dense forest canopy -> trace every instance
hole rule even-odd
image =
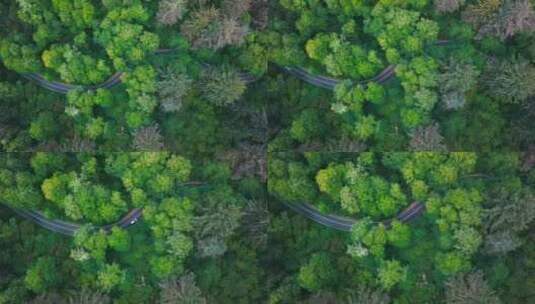
[[[383,304],[435,303],[458,304],[535,302],[535,13],[534,0],[5,0],[0,5],[0,304],[39,303],[358,303]]]

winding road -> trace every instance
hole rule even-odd
[[[349,232],[357,220],[350,218],[328,214],[324,214],[311,205],[306,203],[284,203],[288,208],[304,216],[317,223],[337,230]],[[22,76],[35,82],[40,86],[51,91],[63,94],[67,94],[71,90],[80,88],[92,90],[102,88],[108,89],[122,82],[123,72],[117,72],[108,79],[100,84],[91,86],[74,85],[55,81],[50,81],[46,79],[41,75],[37,73],[27,73]],[[46,218],[41,212],[11,208],[17,214],[35,223],[48,230],[72,237],[82,225],[63,221]],[[282,70],[314,86],[326,89],[333,90],[342,80],[325,76],[318,75],[314,75],[300,67],[283,67]],[[109,231],[115,226],[126,228],[134,224],[141,218],[143,211],[141,208],[134,208],[122,218],[118,222],[95,228],[100,228]],[[425,206],[419,202],[414,202],[406,209],[397,215],[396,219],[402,222],[408,222],[422,214],[425,210]],[[359,82],[363,84],[370,82],[375,82],[380,84],[384,83],[395,76],[395,65],[389,65],[381,72],[373,78]],[[240,76],[244,82],[249,83],[256,81],[256,77],[247,73],[241,73]],[[157,54],[163,54],[175,51],[174,49],[163,48],[154,52]],[[449,44],[450,40],[439,40],[434,43],[440,46]],[[379,222],[389,228],[393,219]]]
[[[71,90],[81,88],[91,90],[102,88],[109,89],[122,82],[123,72],[117,72],[105,81],[97,85],[88,86],[80,85],[76,85],[60,82],[47,80],[41,75],[37,73],[27,73],[22,76],[35,82],[42,87],[51,91],[63,94],[67,94]],[[334,90],[335,86],[343,80],[325,76],[312,74],[303,68],[299,67],[282,67],[283,71],[300,79],[314,86],[330,90]],[[395,76],[395,70],[396,66],[392,64],[388,66],[376,76],[370,79],[358,82],[361,84],[365,84],[369,82],[375,82],[381,84],[389,80]],[[240,73],[240,78],[246,83],[251,83],[259,79],[248,73]],[[155,51],[155,54],[164,54],[174,52],[176,49],[168,48],[163,48]],[[442,46],[450,44],[451,40],[437,40],[434,44],[438,46]]]
[[[290,209],[308,218],[317,223],[327,227],[341,231],[350,232],[353,226],[358,220],[331,214],[324,214],[310,204],[304,203],[283,203]],[[40,226],[50,231],[68,236],[73,236],[83,225],[76,223],[68,222],[60,220],[48,218],[40,212],[14,208],[7,206],[17,214],[26,219],[31,221]],[[117,222],[103,226],[95,227],[97,229],[102,229],[108,233],[112,228],[116,226],[125,229],[135,224],[141,217],[143,213],[143,208],[135,208],[130,211]],[[421,215],[425,209],[424,205],[418,202],[414,202],[395,217],[398,221],[406,223]],[[392,219],[376,223],[382,223],[385,227],[390,228]]]
[[[46,79],[41,75],[37,73],[31,73],[23,74],[22,76],[37,83],[40,86],[51,91],[62,94],[66,94],[70,91],[76,89],[96,90],[100,88],[109,89],[116,85],[120,84],[122,81],[123,72],[117,72],[108,79],[100,84],[92,86],[75,85],[54,81],[50,81]],[[283,67],[282,70],[312,85],[330,90],[334,90],[335,86],[342,81],[342,80],[320,75],[314,75],[302,68],[298,67]],[[390,79],[395,75],[395,65],[390,65],[376,76],[368,80],[362,81],[359,83],[364,84],[370,82],[384,83]],[[249,73],[241,73],[240,78],[246,83],[251,83],[259,79]]]
[[[28,73],[21,75],[25,78],[33,81],[42,87],[51,91],[62,94],[66,94],[70,91],[76,89],[95,90],[101,88],[105,89],[109,89],[122,82],[123,72],[117,72],[114,74],[105,81],[97,85],[88,86],[82,85],[76,85],[60,82],[54,81],[50,81],[46,79],[41,75],[37,73]],[[257,80],[257,78],[250,74],[246,73],[240,73],[240,77],[245,83],[249,83],[253,82]]]
[[[310,204],[302,203],[298,204],[284,203],[288,208],[310,219],[315,222],[327,227],[342,231],[350,232],[353,226],[358,221],[355,219],[329,214],[324,214]],[[414,219],[420,215],[425,211],[425,205],[418,202],[414,202],[395,217],[398,221],[406,223]],[[385,227],[390,228],[392,220],[391,219],[376,223],[382,223]]]
[[[75,234],[83,225],[75,223],[54,219],[50,219],[48,218],[40,212],[9,207],[9,208],[22,217],[27,219],[48,230],[51,231],[68,236],[74,236]],[[95,227],[97,229],[102,229],[108,232],[114,227],[127,228],[137,222],[142,215],[143,210],[140,208],[135,208],[130,211],[117,222],[103,226]]]

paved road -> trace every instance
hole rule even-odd
[[[72,85],[60,82],[51,81],[47,80],[41,75],[36,73],[32,73],[24,74],[23,76],[28,79],[32,80],[42,87],[55,92],[63,94],[67,94],[71,90],[79,88],[83,88],[93,90],[100,88],[104,88],[108,89],[120,83],[121,83],[122,72],[117,72],[108,79],[102,83],[97,85],[91,86]]]
[[[122,82],[123,72],[117,72],[104,82],[100,84],[92,86],[75,85],[54,81],[50,81],[46,79],[38,73],[27,73],[22,76],[35,82],[40,86],[51,91],[63,94],[67,94],[71,90],[80,88],[92,90],[100,88],[108,89]],[[325,76],[311,74],[304,69],[299,67],[283,67],[283,71],[284,71],[306,82],[315,86],[331,90],[333,90],[336,85],[341,82],[341,80]],[[383,83],[392,78],[395,74],[395,65],[390,65],[372,79],[360,82],[363,84],[373,81],[379,83]],[[257,80],[259,78],[247,73],[241,73],[240,76],[245,83],[251,83]]]
[[[78,88],[93,89],[104,88],[108,89],[122,82],[123,72],[117,72],[101,84],[90,86],[75,85],[59,82],[46,80],[44,77],[36,73],[30,73],[22,75],[26,78],[34,81],[42,87],[58,93],[65,94],[69,91]],[[282,70],[312,85],[326,89],[333,90],[337,84],[341,82],[342,80],[325,76],[312,74],[300,67],[283,67]],[[381,84],[389,80],[395,76],[395,65],[390,65],[374,77],[360,82],[361,84],[365,84],[369,82],[375,82]],[[240,76],[244,82],[249,83],[256,81],[258,78],[248,73],[241,73]],[[176,49],[168,48],[163,48],[155,51],[155,54],[164,54],[174,52]],[[434,45],[442,46],[450,44],[451,40],[437,40]]]
[[[100,88],[109,89],[116,85],[120,84],[122,81],[123,72],[117,72],[105,81],[97,85],[74,85],[66,83],[54,81],[50,81],[46,79],[41,75],[37,73],[28,73],[21,75],[24,77],[35,82],[40,86],[51,91],[56,92],[62,94],[66,94],[70,91],[76,89],[96,90]],[[240,73],[240,78],[246,83],[250,83],[256,81],[258,78],[248,73]],[[157,51],[156,50],[156,54],[161,54],[168,53],[173,51],[173,49],[162,49]]]
[[[68,236],[72,236],[81,228],[81,224],[74,223],[53,219],[49,219],[40,212],[9,207],[17,214],[27,219],[48,230]],[[98,229],[103,229],[106,231],[110,231],[115,226],[123,228],[127,228],[137,222],[142,215],[142,208],[134,208],[121,219],[118,222],[104,226],[96,227]]]
[[[317,223],[337,230],[349,232],[357,220],[350,218],[329,214],[324,214],[310,204],[302,203],[298,204],[294,203],[284,203],[288,208],[308,218]],[[48,230],[68,236],[73,236],[81,228],[82,224],[73,223],[60,220],[50,219],[45,216],[41,213],[36,211],[25,210],[14,208],[10,208],[17,214],[27,219]],[[141,208],[136,208],[128,212],[125,216],[115,223],[103,226],[95,227],[109,231],[115,226],[123,228],[127,228],[135,223],[141,218],[143,211]],[[424,205],[415,201],[407,208],[397,215],[396,219],[402,222],[408,222],[422,214],[425,209]],[[389,228],[392,220],[387,220],[379,222]]]
[[[308,72],[304,69],[299,67],[284,67],[283,70],[292,75],[312,85],[330,90],[334,90],[335,86],[343,80],[333,78],[319,75],[314,75]],[[377,75],[369,80],[361,81],[360,84],[365,84],[369,82],[375,82],[381,84],[387,81],[392,78],[395,74],[395,65],[390,65]]]
[[[357,221],[355,219],[328,214],[324,214],[311,205],[305,203],[297,204],[285,203],[286,206],[292,210],[324,226],[332,228],[337,230],[349,232]],[[423,213],[426,206],[418,202],[414,202],[395,217],[401,222],[408,222],[416,218]],[[388,228],[390,228],[392,219],[380,222]]]
[[[357,220],[329,214],[325,215],[309,204],[288,204],[287,202],[286,206],[298,213],[322,225],[343,231],[350,231],[352,226]],[[120,83],[123,73],[118,71],[107,80],[100,84],[92,86],[85,86],[75,85],[52,81],[47,80],[37,73],[30,73],[22,75],[26,78],[34,81],[39,85],[49,90],[60,93],[65,94],[69,91],[78,88],[94,89],[103,88],[110,88]],[[79,229],[80,225],[57,220],[48,219],[38,212],[18,209],[14,209],[15,212],[28,219],[49,230],[68,235],[74,235],[75,231]],[[332,90],[341,80],[325,76],[318,75],[314,75],[302,68],[298,67],[283,67],[284,71],[306,82],[318,87]],[[137,208],[132,210],[119,221],[116,223],[101,227],[106,230],[110,230],[114,226],[125,228],[135,223],[142,216],[142,209]],[[402,212],[396,218],[400,221],[407,222],[418,216],[424,211],[425,207],[423,204],[415,202]],[[395,76],[395,65],[389,65],[380,73],[371,79],[360,82],[363,84],[370,82],[383,83]],[[250,74],[244,73],[240,75],[244,81],[248,83],[258,80],[257,78]],[[161,54],[173,52],[175,49],[159,49],[154,53]],[[448,40],[439,40],[434,44],[439,45],[446,45],[451,42]],[[387,220],[382,223],[389,228],[391,220]]]

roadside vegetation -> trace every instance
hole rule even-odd
[[[535,302],[535,131],[535,1],[529,0],[167,0],[10,0],[0,3],[0,304],[41,303],[362,303],[386,304],[435,303],[458,304]],[[58,234],[50,222],[76,230],[73,236]],[[338,222],[349,222],[355,224],[347,231],[333,229]]]

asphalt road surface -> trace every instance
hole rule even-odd
[[[122,82],[121,78],[123,74],[122,72],[117,72],[101,84],[91,86],[75,85],[54,81],[50,81],[46,79],[41,75],[36,73],[28,73],[23,75],[24,77],[33,81],[43,88],[62,94],[66,94],[71,90],[79,88],[92,90],[100,88],[108,89]],[[282,70],[312,85],[326,89],[333,90],[336,85],[342,81],[342,80],[325,76],[311,74],[303,68],[297,67],[283,67]],[[369,80],[361,81],[360,84],[365,84],[369,82],[375,82],[381,84],[389,80],[395,76],[395,65],[390,65],[377,75]],[[240,76],[244,82],[249,83],[256,81],[258,78],[248,73],[241,73]],[[155,51],[155,54],[164,54],[173,52],[176,49],[167,48],[163,48]],[[451,40],[437,40],[434,45],[442,46],[450,44]]]
[[[298,204],[294,203],[284,203],[288,208],[321,225],[338,230],[347,232],[351,231],[352,227],[358,220],[331,214],[324,214],[310,204],[302,203]],[[48,218],[39,212],[35,211],[11,208],[17,214],[27,219],[48,230],[68,236],[74,236],[77,230],[79,230],[83,225],[74,223]],[[115,226],[125,229],[136,223],[141,218],[143,211],[141,208],[135,208],[130,211],[117,222],[105,226],[95,227],[97,229],[103,229],[108,232]],[[419,202],[414,202],[395,217],[398,221],[406,223],[416,218],[424,212],[425,206]],[[389,228],[392,220],[387,220],[379,222]]]
[[[350,231],[356,220],[349,218],[319,212],[316,208],[309,204],[304,203],[298,204],[293,204],[285,203],[286,206],[296,212],[324,226],[343,231]],[[35,73],[23,74],[24,77],[33,81],[44,88],[58,93],[65,94],[71,90],[79,88],[90,89],[104,88],[108,89],[122,82],[123,72],[117,72],[107,80],[100,84],[92,86],[84,86],[68,84],[54,81],[49,81],[39,74]],[[42,213],[35,211],[17,209],[13,209],[16,213],[25,218],[32,221],[46,229],[66,235],[72,236],[82,225],[58,220],[48,219]],[[314,75],[302,68],[298,67],[283,67],[282,70],[312,85],[326,89],[333,90],[341,80],[325,76],[318,75]],[[108,231],[115,226],[126,228],[136,223],[142,215],[142,209],[137,208],[132,210],[116,223],[100,227]],[[406,209],[396,216],[397,219],[402,222],[407,222],[418,216],[426,209],[422,203],[414,202]],[[380,73],[371,79],[360,82],[363,84],[370,82],[375,82],[381,84],[395,76],[395,65],[389,65]],[[255,76],[242,72],[241,77],[247,84],[257,80]],[[159,49],[154,53],[161,54],[173,52],[175,49]],[[434,44],[439,45],[446,45],[450,43],[450,40],[439,40]],[[389,228],[391,220],[381,222]]]
[[[327,227],[329,227],[337,230],[349,232],[357,221],[356,219],[338,216],[330,214],[324,214],[311,205],[303,203],[297,204],[285,203],[286,206],[292,210],[310,219],[315,222]],[[406,223],[416,218],[424,212],[425,206],[418,202],[414,202],[395,217],[398,221]],[[380,222],[388,228],[390,228],[392,219]]]
[[[51,231],[68,236],[74,236],[75,234],[82,226],[81,224],[73,223],[55,219],[49,219],[40,212],[15,208],[9,208],[19,215],[50,231]],[[103,229],[106,231],[110,231],[115,226],[123,228],[127,228],[137,222],[142,215],[143,210],[140,208],[136,208],[128,212],[125,216],[115,223],[94,228],[99,229]]]

